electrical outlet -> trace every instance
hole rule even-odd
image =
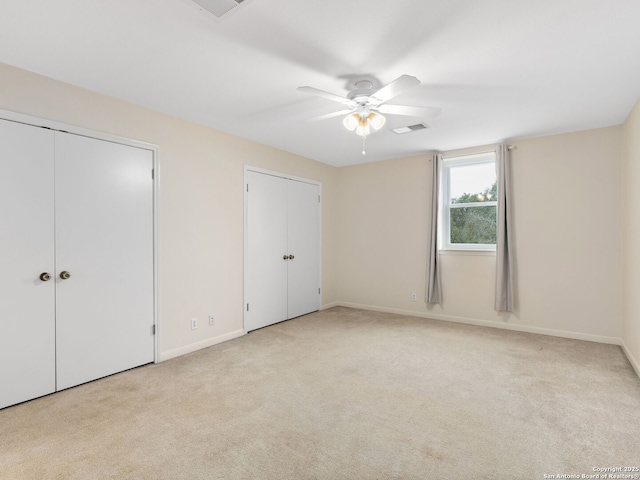
[[[209,316],[209,326],[214,326],[215,324],[215,318],[213,314],[212,314],[210,315]]]
[[[193,330],[197,329],[197,318],[192,318],[191,321],[191,329]]]
[[[412,293],[412,297],[411,297],[413,302],[417,301],[417,297],[416,293]]]

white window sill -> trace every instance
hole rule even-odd
[[[441,255],[455,255],[470,256],[468,255],[475,256],[496,256],[496,250],[456,250],[458,249],[442,250],[442,249],[437,252]]]

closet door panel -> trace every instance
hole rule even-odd
[[[54,317],[55,289],[53,280],[44,281],[39,278],[42,273],[54,275],[53,148],[53,131],[3,120],[0,120],[0,264],[2,268],[0,275],[0,408],[53,392],[55,388],[55,321]]]
[[[245,329],[249,331],[279,322],[287,319],[287,267],[288,261],[282,258],[288,254],[287,243],[287,195],[286,180],[278,177],[248,171],[247,179],[249,187],[247,202],[247,299],[249,311],[245,313],[246,324]]]
[[[146,150],[80,136],[56,132],[55,159],[56,236],[57,334],[57,389],[62,389],[154,361],[153,316],[153,210],[152,153]],[[65,280],[59,276],[65,270],[71,276]]]
[[[288,237],[289,253],[295,257],[288,262],[288,318],[292,318],[319,310],[320,292],[320,217],[319,186],[297,181],[291,180],[287,182],[288,188]]]

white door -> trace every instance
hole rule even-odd
[[[57,370],[57,390],[62,389],[154,361],[153,316],[153,210],[152,151],[70,134],[56,132],[55,157],[56,260]],[[69,272],[69,278],[61,279],[61,272]]]
[[[293,180],[289,180],[287,184],[288,188],[288,249],[290,257],[288,264],[288,318],[292,318],[318,310],[320,299],[320,201],[320,190],[318,185]]]
[[[246,270],[245,315],[245,329],[249,331],[318,310],[320,302],[320,209],[318,185],[287,179],[274,175],[247,171],[247,197],[246,240],[247,244],[246,255],[247,266]]]
[[[50,130],[0,120],[0,371],[0,408],[50,393],[55,391],[55,324],[54,319],[55,291],[53,277],[55,272],[54,257],[54,194],[52,154],[55,134]],[[52,278],[48,281],[39,279],[42,273],[49,273]]]
[[[247,252],[246,307],[245,317],[246,321],[245,328],[249,331],[279,322],[287,319],[287,265],[288,261],[287,238],[287,195],[286,180],[279,177],[252,172],[248,172],[247,213],[246,224]]]

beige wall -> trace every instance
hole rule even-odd
[[[493,310],[495,256],[455,254],[441,255],[444,298],[443,307],[427,308],[424,300],[430,178],[428,155],[342,168],[338,180],[339,209],[337,223],[340,234],[337,263],[339,300],[348,305],[359,305],[437,318],[563,335],[592,340],[617,342],[620,335],[620,237],[621,127],[613,127],[515,142],[517,149],[512,152],[514,196],[514,233],[516,261],[517,311],[512,314],[499,314]],[[411,301],[412,292],[417,292],[418,302]]]
[[[323,182],[323,303],[363,306],[444,319],[615,342],[622,333],[630,351],[640,357],[638,292],[640,258],[627,248],[625,276],[628,282],[624,329],[621,325],[620,204],[622,126],[515,142],[513,157],[515,248],[517,259],[517,311],[511,315],[498,315],[493,309],[494,256],[443,255],[444,306],[428,309],[424,300],[430,181],[427,155],[338,169],[137,106],[0,64],[0,108],[156,144],[161,148],[160,213],[160,358],[169,358],[242,333],[243,261],[243,164],[247,164]],[[639,244],[640,224],[630,217],[640,199],[631,186],[640,184],[640,169],[630,159],[638,159],[639,106],[624,127],[627,194],[632,210],[626,210],[628,244]],[[193,316],[201,319],[199,330],[190,331],[189,321]],[[204,321],[213,312],[218,322],[212,330]],[[418,301],[410,300],[414,291]]]
[[[411,293],[416,291],[419,301],[423,300],[426,271],[426,241],[428,232],[429,178],[429,168],[426,155],[341,168],[338,180],[338,198],[341,206],[335,221],[340,237],[337,252],[337,287],[340,301],[351,304],[388,307],[419,311],[421,303],[411,303]]]
[[[623,346],[636,371],[640,376],[640,251],[639,247],[640,243],[640,100],[635,106],[623,127],[623,222],[623,249],[622,336]]]
[[[243,165],[247,164],[323,182],[323,302],[329,303],[336,300],[332,251],[336,234],[331,221],[335,206],[334,183],[338,169],[204,127],[5,65],[0,64],[0,109],[12,111],[156,144],[160,147],[160,213],[159,224],[160,356],[165,359],[243,333]],[[189,323],[192,317],[200,318],[199,329],[191,331]],[[217,315],[215,328],[209,327],[206,319],[210,313]]]

